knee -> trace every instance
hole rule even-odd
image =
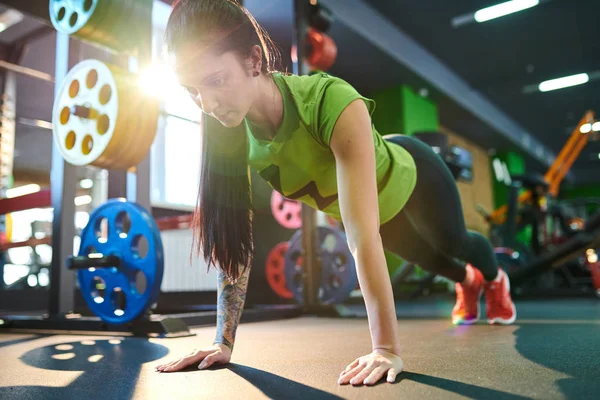
[[[433,234],[438,237],[434,237],[435,244],[435,248],[441,253],[447,256],[454,258],[460,258],[464,256],[467,251],[469,247],[469,243],[470,239],[468,234],[458,234],[454,233],[450,235],[446,234],[442,232],[435,232],[440,234],[439,235]]]

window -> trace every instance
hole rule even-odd
[[[151,199],[154,206],[186,209],[195,206],[200,176],[201,154],[201,126],[197,123],[201,120],[202,112],[183,90],[177,85],[176,80],[172,72],[166,67],[167,61],[163,48],[164,28],[172,7],[160,2],[155,2],[153,19],[154,23],[154,62],[158,67],[154,74],[157,79],[152,79],[147,82],[161,92],[163,114],[159,119],[157,135],[151,151]]]

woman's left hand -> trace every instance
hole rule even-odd
[[[359,358],[349,365],[346,368],[340,375],[338,384],[343,385],[347,384],[358,385],[363,384],[368,385],[372,385],[379,381],[385,375],[387,375],[387,382],[391,383],[395,382],[397,374],[401,373],[403,369],[403,361],[398,355],[382,350],[378,349],[369,354]]]

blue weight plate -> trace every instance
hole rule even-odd
[[[329,227],[318,227],[317,240],[319,244],[318,255],[321,261],[321,278],[318,295],[321,304],[339,304],[346,300],[358,284],[354,258],[349,250],[344,232]],[[302,254],[302,240],[301,231],[297,231],[289,241],[290,246],[285,256],[285,267],[284,272],[288,289],[292,292],[297,302],[303,304],[302,266],[298,259]]]
[[[284,274],[287,288],[292,292],[294,298],[299,304],[303,304],[304,300],[303,295],[302,266],[302,239],[301,230],[298,230],[288,242],[289,244],[289,248],[284,257]]]
[[[352,291],[358,287],[358,279],[355,266],[355,261],[348,247],[345,235],[340,231],[327,227],[322,227],[319,231],[320,254],[322,267],[321,272],[321,281],[319,297],[322,304],[337,304],[341,303],[347,299]]]
[[[82,232],[79,255],[83,256],[93,252],[118,255],[121,260],[120,268],[105,268],[78,270],[77,274],[81,292],[91,311],[105,322],[113,324],[123,324],[133,321],[141,315],[158,300],[164,269],[163,248],[159,229],[151,215],[142,207],[137,204],[118,199],[112,199],[96,209],[91,215],[88,223]],[[125,212],[129,218],[129,230],[125,235],[118,226]],[[100,239],[97,234],[104,218],[108,224],[108,234],[106,239]],[[143,273],[145,278],[145,289],[141,294],[136,287],[136,281],[139,273]],[[138,251],[147,249],[145,257],[141,257]],[[124,299],[125,306],[121,305]]]

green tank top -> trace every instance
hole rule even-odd
[[[341,220],[338,198],[335,157],[329,145],[334,126],[341,112],[354,100],[363,99],[371,115],[375,108],[375,102],[361,95],[349,84],[343,80],[324,73],[307,76],[288,75],[274,73],[273,78],[283,96],[283,122],[271,141],[257,139],[258,128],[245,121],[249,145],[249,164],[272,188],[288,198],[298,200],[336,219]],[[373,125],[372,133],[376,157],[376,171],[378,187],[378,199],[381,224],[389,221],[400,211],[409,198],[416,183],[416,167],[411,155],[402,147],[384,140]]]

